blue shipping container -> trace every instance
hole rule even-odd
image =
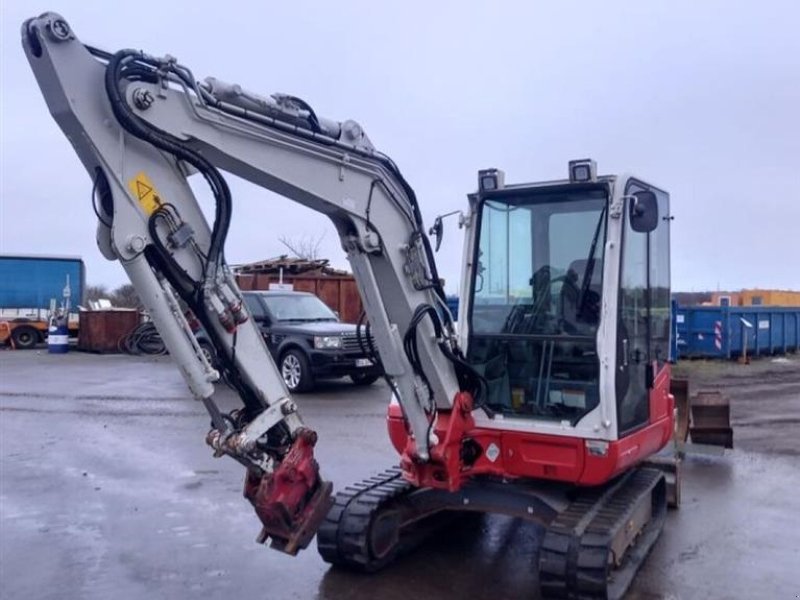
[[[735,358],[741,355],[746,340],[748,355],[769,355],[800,351],[800,307],[759,307],[701,306],[683,307],[672,301],[672,329],[671,360],[683,357]],[[458,319],[459,300],[458,296],[447,296],[447,303],[455,319]]]
[[[458,320],[459,302],[459,296],[446,296],[446,302],[454,320],[456,321]]]
[[[85,286],[85,271],[82,259],[73,257],[25,256],[0,255],[0,308],[16,309],[33,308],[44,309],[49,307],[51,298],[55,298],[60,303],[63,297],[63,292],[68,276],[71,290],[71,302],[73,307],[81,303]]]
[[[675,313],[678,357],[736,358],[742,355],[745,343],[748,355],[769,355],[800,351],[800,307],[764,307],[698,306],[686,307],[678,306]]]

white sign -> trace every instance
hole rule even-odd
[[[500,450],[498,446],[492,441],[487,448],[486,452],[486,456],[492,463],[496,461],[500,454]]]
[[[289,283],[269,283],[269,290],[274,291],[293,291],[293,284]]]
[[[679,314],[676,317],[676,319],[677,323],[681,324],[685,322],[685,315]]]
[[[770,328],[770,324],[769,320],[759,320],[758,325],[758,329],[762,330],[766,330]]]

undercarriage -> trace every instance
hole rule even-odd
[[[675,497],[674,491],[668,491],[667,471],[676,472],[661,463],[657,469],[649,466],[632,469],[604,486],[585,488],[538,482],[505,481],[497,479],[475,479],[456,492],[427,488],[416,488],[404,480],[399,468],[394,468],[347,487],[337,494],[333,506],[318,532],[318,549],[325,562],[359,572],[371,573],[386,567],[399,556],[414,549],[430,535],[464,511],[512,516],[541,525],[544,529],[538,560],[540,586],[543,597],[606,599],[621,598],[661,532],[665,519],[669,495]]]

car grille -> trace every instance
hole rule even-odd
[[[342,338],[342,349],[346,352],[350,352],[362,354],[364,349],[366,350],[368,355],[370,352],[370,346],[365,334],[361,334],[361,341],[364,347],[363,349],[359,342],[359,337],[354,333],[345,335]],[[371,336],[372,346],[375,347],[374,336]]]

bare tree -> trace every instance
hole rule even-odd
[[[326,233],[324,232],[317,237],[309,236],[303,236],[291,238],[287,236],[280,236],[279,241],[285,246],[297,257],[306,260],[316,260],[320,259],[320,247]]]
[[[123,284],[114,290],[111,295],[111,299],[114,305],[118,307],[135,308],[141,308],[142,304],[136,291],[132,284]]]
[[[705,302],[710,302],[712,298],[712,291],[704,291],[702,292],[673,292],[672,297],[679,302],[677,303],[684,306],[699,305]]]
[[[87,285],[85,292],[85,302],[95,301],[101,298],[110,298],[110,293],[106,285]]]

